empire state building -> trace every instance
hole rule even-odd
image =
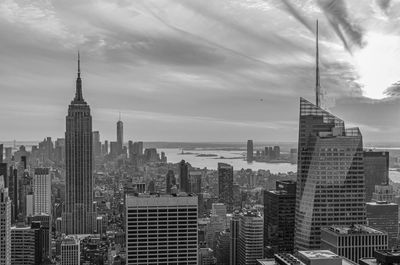
[[[68,114],[66,118],[65,149],[66,149],[66,180],[65,207],[62,217],[63,225],[63,229],[66,234],[89,234],[93,232],[93,225],[95,216],[93,208],[93,188],[92,165],[92,119],[89,106],[83,98],[82,93],[82,81],[80,75],[80,59],[78,54],[78,71],[76,83],[76,89],[75,96],[68,108]]]

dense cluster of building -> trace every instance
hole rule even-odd
[[[219,162],[217,170],[194,168],[184,160],[177,164],[168,163],[164,153],[159,154],[156,148],[144,148],[143,142],[124,141],[122,120],[117,121],[117,138],[116,142],[100,141],[100,132],[92,130],[92,119],[89,106],[83,97],[79,59],[75,96],[68,108],[65,137],[54,141],[49,137],[27,151],[23,145],[16,151],[0,146],[0,265],[21,264],[59,264],[63,265],[92,264],[221,264],[242,265],[265,264],[394,264],[398,261],[399,203],[400,197],[389,183],[389,152],[364,151],[361,131],[357,128],[346,128],[344,121],[305,99],[300,99],[299,137],[298,148],[289,150],[285,159],[297,160],[298,174],[272,174],[268,171],[236,170],[229,164]],[[267,147],[254,153],[253,140],[247,141],[247,160],[251,162],[255,160],[280,161],[282,154],[279,146]]]

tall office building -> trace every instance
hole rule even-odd
[[[171,191],[172,187],[176,185],[176,183],[175,174],[173,170],[169,170],[166,176],[166,192],[167,194],[171,194]]]
[[[93,198],[92,154],[92,118],[90,112],[90,108],[83,98],[82,93],[82,83],[80,75],[80,62],[78,56],[78,76],[76,82],[76,92],[75,97],[69,106],[66,122],[65,144],[66,146],[66,176],[65,209],[62,216],[64,231],[67,234],[92,234],[94,221]]]
[[[254,153],[253,146],[253,142],[252,140],[248,140],[247,143],[247,160],[248,162],[252,162],[254,160],[253,153]]]
[[[389,184],[389,152],[365,151],[364,152],[364,172],[365,176],[366,198],[366,202],[371,201],[374,190],[376,185]]]
[[[8,172],[7,163],[0,163],[0,182],[3,178],[4,182],[4,187],[8,188],[9,184],[8,186],[9,179],[8,176]]]
[[[228,212],[232,212],[233,208],[233,168],[231,165],[224,163],[218,163],[218,178],[219,202],[224,203],[227,207]]]
[[[179,183],[180,191],[189,193],[190,191],[189,172],[189,164],[184,161],[186,160],[182,160],[179,164]]]
[[[299,136],[298,147],[298,169],[296,195],[295,240],[295,248],[301,250],[320,249],[321,227],[333,225],[365,224],[365,192],[363,162],[363,147],[362,136],[358,128],[346,129],[343,121],[301,97],[300,104]]]
[[[99,131],[94,131],[93,134],[93,145],[92,143],[93,149],[93,158],[95,158],[100,157],[101,153],[101,146],[100,135]]]
[[[141,142],[134,142],[133,145],[134,154],[138,155],[140,155],[138,156],[143,155],[143,142],[139,141]]]
[[[374,228],[388,233],[388,248],[397,247],[398,243],[399,224],[398,226],[399,220],[399,208],[398,204],[392,203],[385,201],[380,201],[376,202],[366,202],[366,215],[367,225]]]
[[[294,238],[295,216],[296,190],[296,182],[292,181],[276,181],[276,190],[264,191],[264,246],[272,258],[274,253],[275,254],[282,252],[293,252],[294,248]]]
[[[123,122],[121,121],[121,117],[119,117],[119,119],[117,123],[117,149],[118,155],[122,154],[123,150]]]
[[[230,221],[230,265],[238,265],[238,250],[239,234],[240,220],[240,216],[239,214],[236,210],[233,214],[232,218]]]
[[[73,236],[67,236],[62,240],[61,245],[61,265],[80,265],[80,243],[78,238]]]
[[[11,265],[11,202],[8,196],[8,188],[6,188],[4,182],[0,178],[0,265]]]
[[[46,214],[51,215],[51,177],[49,173],[49,168],[35,168],[34,172],[33,181],[33,211],[34,215],[39,215],[43,213]]]
[[[35,215],[31,217],[31,222],[34,223],[40,223],[40,231],[42,235],[42,240],[41,238],[42,244],[42,249],[41,247],[42,253],[42,255],[45,259],[46,257],[50,258],[51,256],[51,216],[52,215],[43,213],[41,214]]]
[[[126,195],[126,247],[127,265],[134,264],[138,265],[145,264],[188,264],[197,265],[198,251],[198,232],[197,213],[198,197],[182,195],[175,196],[167,195],[151,195],[139,194],[138,196]]]
[[[239,241],[238,244],[238,265],[252,265],[257,263],[257,259],[263,259],[263,219],[257,211],[253,210],[247,210],[240,215]]]
[[[201,193],[201,182],[203,174],[203,171],[197,170],[193,170],[189,172],[189,180],[190,192],[193,193],[197,194]]]
[[[362,225],[354,225],[350,226],[331,226],[322,228],[322,233],[321,237],[322,241],[320,249],[329,250],[338,255],[345,257],[358,264],[360,258],[367,257],[373,257],[374,251],[381,249],[387,249],[387,233]]]

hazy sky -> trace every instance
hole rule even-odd
[[[74,95],[77,51],[81,52],[83,87],[84,98],[91,106],[94,130],[99,130],[102,139],[115,140],[116,122],[121,110],[126,140],[163,141],[244,141],[251,139],[262,141],[297,141],[299,96],[314,101],[315,73],[315,19],[319,18],[320,30],[321,78],[325,107],[346,121],[347,126],[359,126],[366,142],[399,140],[400,128],[400,104],[396,85],[385,90],[400,79],[400,5],[399,1],[291,0],[99,0],[38,1],[22,0],[0,0],[0,7],[0,129],[0,141],[13,140],[40,140],[46,136],[64,137],[67,108]]]

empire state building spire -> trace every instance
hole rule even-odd
[[[76,102],[83,102],[84,100],[82,94],[82,81],[80,75],[80,54],[78,50],[78,70],[76,84],[76,92],[74,100]]]

